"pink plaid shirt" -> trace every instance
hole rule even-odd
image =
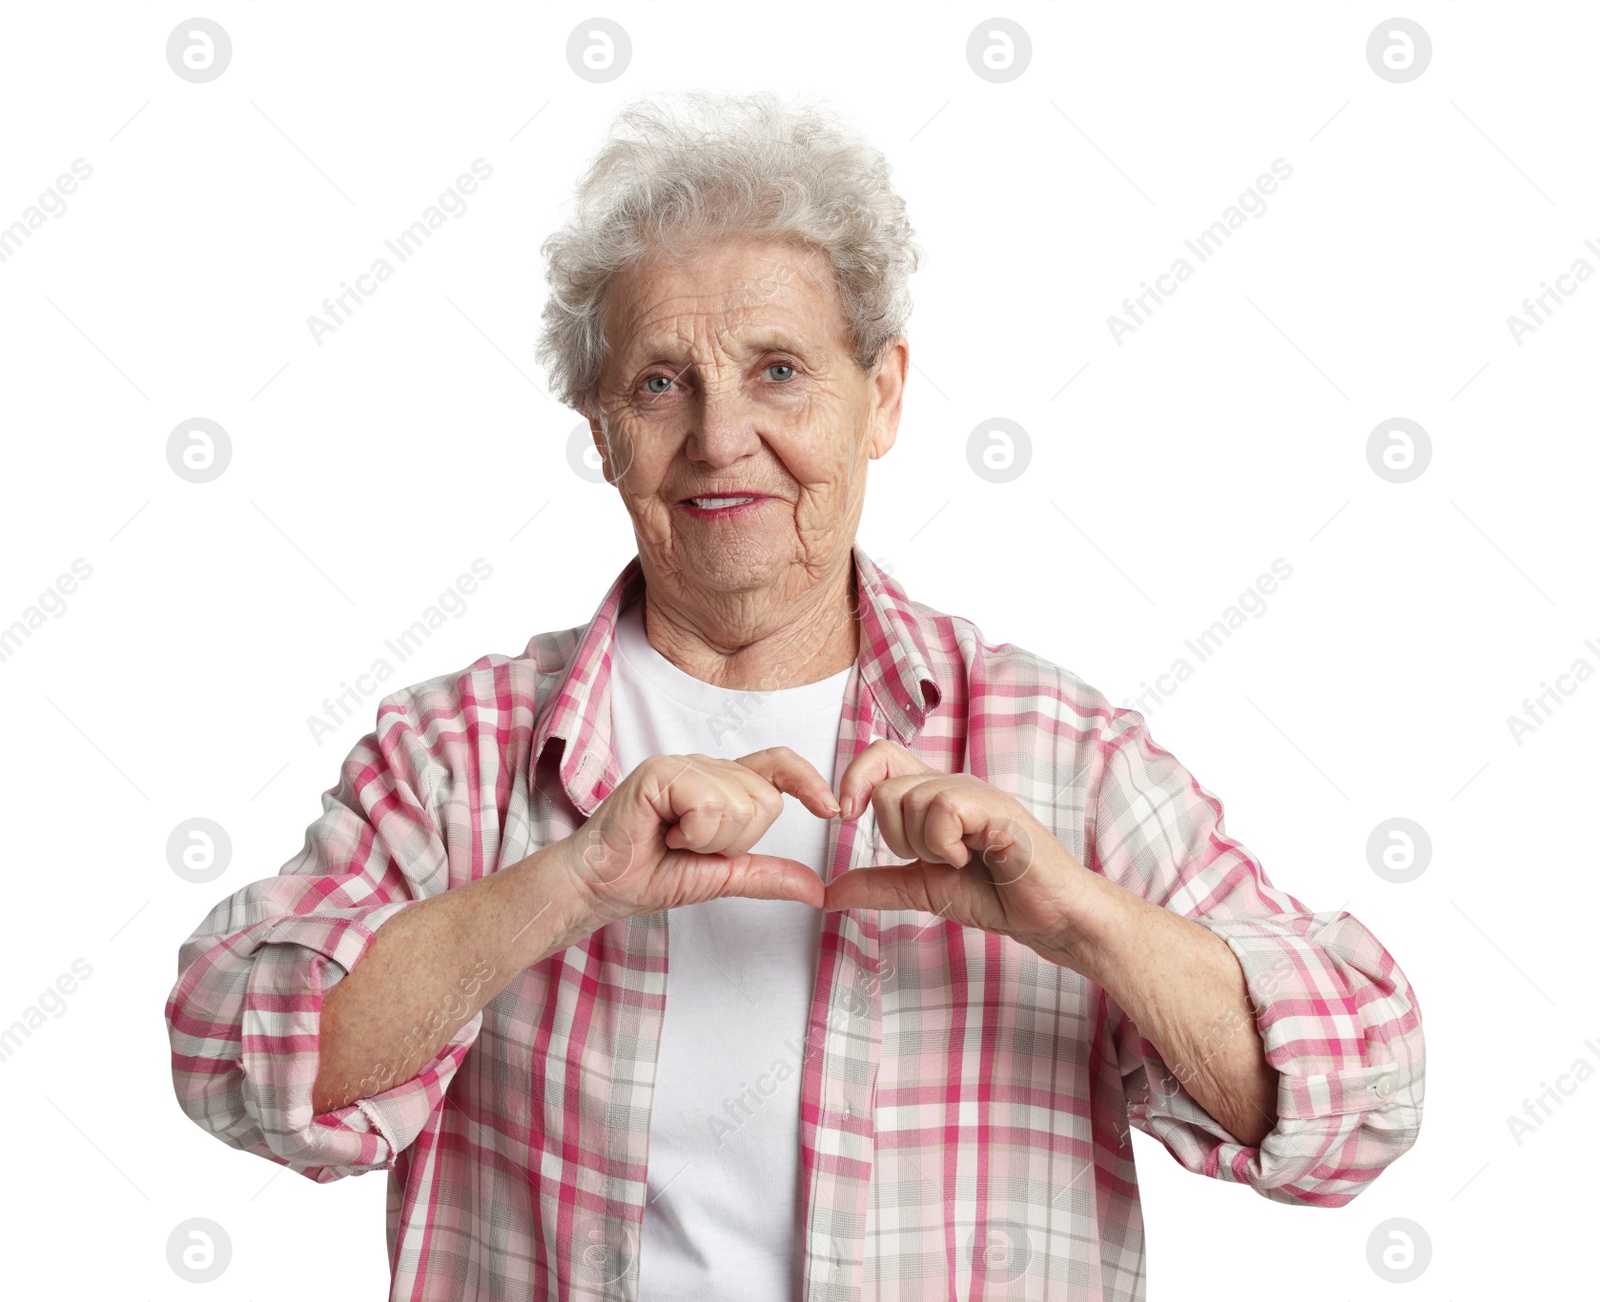
[[[799,1275],[803,1300],[990,1298],[1143,1299],[1143,1230],[1129,1125],[1157,1138],[1185,1168],[1290,1203],[1342,1206],[1414,1142],[1420,1124],[1424,1060],[1419,1008],[1404,974],[1377,939],[1348,912],[1315,913],[1269,882],[1251,853],[1224,831],[1221,804],[1149,736],[1144,720],[1032,651],[984,641],[974,624],[915,602],[856,545],[863,638],[845,699],[833,781],[874,738],[887,737],[942,772],[967,771],[1016,797],[1090,870],[1220,933],[1241,962],[1269,1061],[1280,1075],[1276,1126],[1259,1147],[1241,1144],[1194,1100],[1105,990],[1013,941],[919,911],[827,911],[803,1055]],[[615,617],[644,584],[634,556],[586,626],[536,635],[519,658],[495,654],[382,699],[373,730],[354,746],[299,851],[278,872],[219,902],[184,944],[167,1009],[176,1095],[187,1115],[225,1142],[324,1181],[376,1169],[387,1172],[391,1299],[637,1298],[654,1067],[668,980],[666,912],[614,923],[515,977],[413,1080],[323,1115],[311,1112],[322,1000],[398,910],[507,866],[574,831],[621,779],[609,745],[608,688]],[[870,808],[856,823],[832,822],[824,878],[857,866],[902,862],[881,844]]]

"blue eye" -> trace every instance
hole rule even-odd
[[[662,375],[657,375],[648,378],[645,382],[648,392],[654,395],[658,395],[668,391],[664,388],[649,388],[658,381],[670,386],[673,382],[672,378]]]
[[[793,365],[785,363],[772,363],[767,369],[769,372],[776,369],[789,371],[791,376],[776,377],[782,379],[786,379],[791,378],[796,369]]]

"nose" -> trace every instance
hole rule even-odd
[[[707,382],[701,389],[694,423],[685,441],[685,455],[716,470],[731,465],[759,450],[762,441],[757,426],[756,405],[734,385]]]

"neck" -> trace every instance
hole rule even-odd
[[[836,674],[855,663],[860,642],[854,563],[847,551],[843,567],[825,583],[813,585],[802,594],[775,607],[772,592],[718,593],[693,607],[658,598],[656,588],[645,587],[645,630],[651,645],[680,670],[700,680],[728,689],[762,691],[802,686]]]

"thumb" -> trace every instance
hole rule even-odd
[[[851,869],[826,884],[824,895],[826,910],[856,909],[909,910],[946,915],[963,886],[962,871],[952,866],[918,859],[909,864]]]
[[[815,870],[799,861],[785,857],[751,853],[732,855],[711,855],[703,857],[727,859],[729,866],[728,882],[720,895],[756,899],[797,901],[821,910],[824,906],[825,886]]]

